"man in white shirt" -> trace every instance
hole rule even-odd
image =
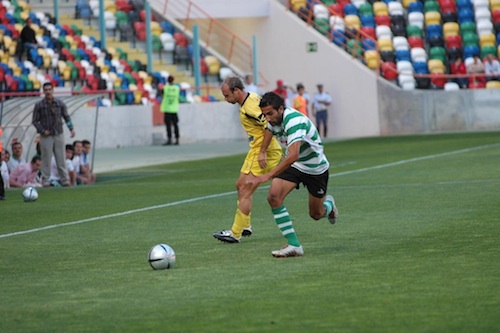
[[[485,67],[485,72],[487,75],[487,81],[493,81],[491,80],[500,81],[500,63],[492,54],[488,54],[486,58]]]
[[[252,74],[249,73],[245,75],[244,79],[245,91],[248,92],[253,92],[259,95],[260,96],[262,96],[262,92],[258,86],[254,84],[254,79]]]
[[[26,161],[22,158],[23,148],[21,142],[15,142],[11,144],[12,153],[10,158],[7,164],[7,167],[10,173],[11,172],[18,166],[21,165],[26,164]]]
[[[329,94],[323,90],[323,84],[319,83],[317,86],[318,91],[313,95],[312,106],[312,114],[316,119],[316,126],[318,130],[318,133],[321,133],[321,128],[323,128],[323,137],[327,137],[328,113],[328,106],[331,104],[332,100]]]
[[[76,186],[76,175],[74,167],[72,162],[73,152],[74,150],[72,144],[67,144],[65,147],[66,160],[65,160],[69,178],[70,186]],[[51,169],[50,182],[51,186],[62,186],[60,183],[60,178],[55,158],[53,155],[51,163]]]

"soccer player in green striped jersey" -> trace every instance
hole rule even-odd
[[[309,193],[309,214],[315,220],[327,217],[332,225],[337,221],[338,211],[333,197],[327,194],[327,188],[329,177],[329,163],[323,151],[323,145],[318,131],[310,119],[296,110],[286,107],[283,98],[273,92],[267,92],[262,98],[259,105],[268,122],[268,129],[276,136],[278,140],[286,149],[286,154],[279,164],[268,173],[260,175],[248,182],[254,184],[259,184],[272,179],[268,195],[268,201],[272,209],[276,224],[287,241],[286,245],[280,249],[271,252],[274,257],[281,257],[302,256],[304,252],[293,227],[292,220],[284,204],[284,199],[293,189],[298,188],[301,182],[305,185]]]

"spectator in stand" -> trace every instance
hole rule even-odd
[[[308,116],[308,102],[306,98],[304,96],[305,88],[303,84],[299,83],[298,85],[297,83],[297,94],[294,99],[293,106],[293,108],[297,110],[306,116]]]
[[[480,82],[484,84],[486,80],[485,77],[481,74],[485,74],[485,68],[484,64],[481,60],[478,55],[474,55],[473,60],[474,61],[467,66],[467,70],[468,74],[480,74],[482,75],[480,76],[474,76],[469,78],[469,83]]]
[[[53,154],[55,156],[59,172],[63,186],[70,186],[65,161],[65,146],[62,120],[64,120],[71,133],[70,137],[74,137],[75,133],[71,119],[68,113],[66,104],[61,100],[53,97],[54,89],[51,82],[45,82],[43,85],[43,91],[45,95],[44,99],[35,104],[32,122],[40,135],[40,139],[39,143],[41,148],[42,166],[41,170],[42,174],[42,184],[45,186],[50,186],[49,177],[50,179],[50,166]]]
[[[68,171],[68,175],[70,184],[70,186],[76,186],[76,175],[74,167],[72,161],[74,150],[73,145],[67,143],[66,147],[65,155],[66,153],[66,167]],[[60,179],[55,158],[53,156],[51,166],[51,173],[50,182],[52,186],[61,186]]]
[[[450,68],[451,74],[456,75],[466,75],[467,73],[466,67],[461,57],[457,57],[454,62],[450,65]],[[463,76],[455,77],[454,81],[459,85],[461,89],[466,89],[467,87],[467,77]]]
[[[92,171],[91,165],[89,160],[90,156],[91,144],[89,140],[82,140],[81,164],[86,171],[87,169],[87,172],[90,178],[90,183],[95,183],[96,181],[96,175],[90,171]]]
[[[485,72],[487,75],[486,80],[489,81],[495,80],[496,81],[500,81],[500,63],[492,54],[488,54],[486,58],[485,67]]]
[[[244,78],[245,90],[247,92],[253,92],[259,95],[260,97],[262,94],[262,92],[258,86],[254,84],[254,79],[253,74],[249,73],[247,74],[246,74]]]
[[[12,153],[7,163],[7,165],[9,172],[12,172],[17,166],[28,163],[22,158],[23,148],[21,142],[13,142],[11,145]]]
[[[27,51],[27,60],[34,62],[30,55],[30,49],[38,49],[38,43],[36,39],[36,34],[32,27],[32,20],[29,16],[25,21],[25,25],[20,34],[20,40],[18,52],[18,60],[22,62],[22,58],[25,51]]]
[[[42,162],[39,156],[34,156],[31,161],[31,163],[27,163],[19,166],[14,169],[10,174],[10,187],[27,187],[25,186],[41,187],[42,185],[37,178]]]

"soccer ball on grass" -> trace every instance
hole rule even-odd
[[[33,202],[37,200],[38,198],[38,194],[37,190],[33,187],[27,187],[27,188],[23,190],[22,195],[24,201],[27,202]]]
[[[158,244],[151,248],[148,255],[148,259],[149,263],[153,269],[158,270],[167,269],[172,268],[176,261],[176,256],[174,251],[169,245],[163,244]]]

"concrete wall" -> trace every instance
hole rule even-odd
[[[435,133],[461,131],[472,131],[495,130],[500,129],[500,90],[494,89],[462,90],[458,91],[426,90],[405,91],[395,88],[394,85],[380,78],[378,85],[380,118],[380,135]]]
[[[151,106],[128,106],[126,107],[119,107],[99,108],[95,146],[101,148],[144,146],[164,143],[166,136],[166,126],[153,126]],[[179,127],[182,143],[230,140],[244,140],[245,136],[239,121],[238,107],[225,102],[218,102],[214,103],[192,104],[181,104],[179,112]],[[96,112],[95,107],[83,107],[72,116],[77,134],[76,138],[93,140]]]
[[[364,136],[375,136],[380,134],[379,130],[377,76],[365,66],[358,61],[354,61],[350,55],[329,41],[311,27],[307,27],[296,15],[288,11],[279,3],[275,1],[270,1],[270,13],[268,17],[254,18],[222,19],[222,23],[229,27],[233,32],[245,40],[250,42],[255,34],[257,41],[257,52],[259,71],[270,81],[263,90],[273,90],[277,79],[282,79],[290,85],[295,85],[299,82],[303,83],[310,94],[316,92],[316,84],[320,82],[324,84],[324,89],[331,94],[333,102],[330,108],[329,129],[329,136],[336,138],[346,138]],[[308,42],[315,42],[318,47],[317,52],[308,52],[306,47]]]

